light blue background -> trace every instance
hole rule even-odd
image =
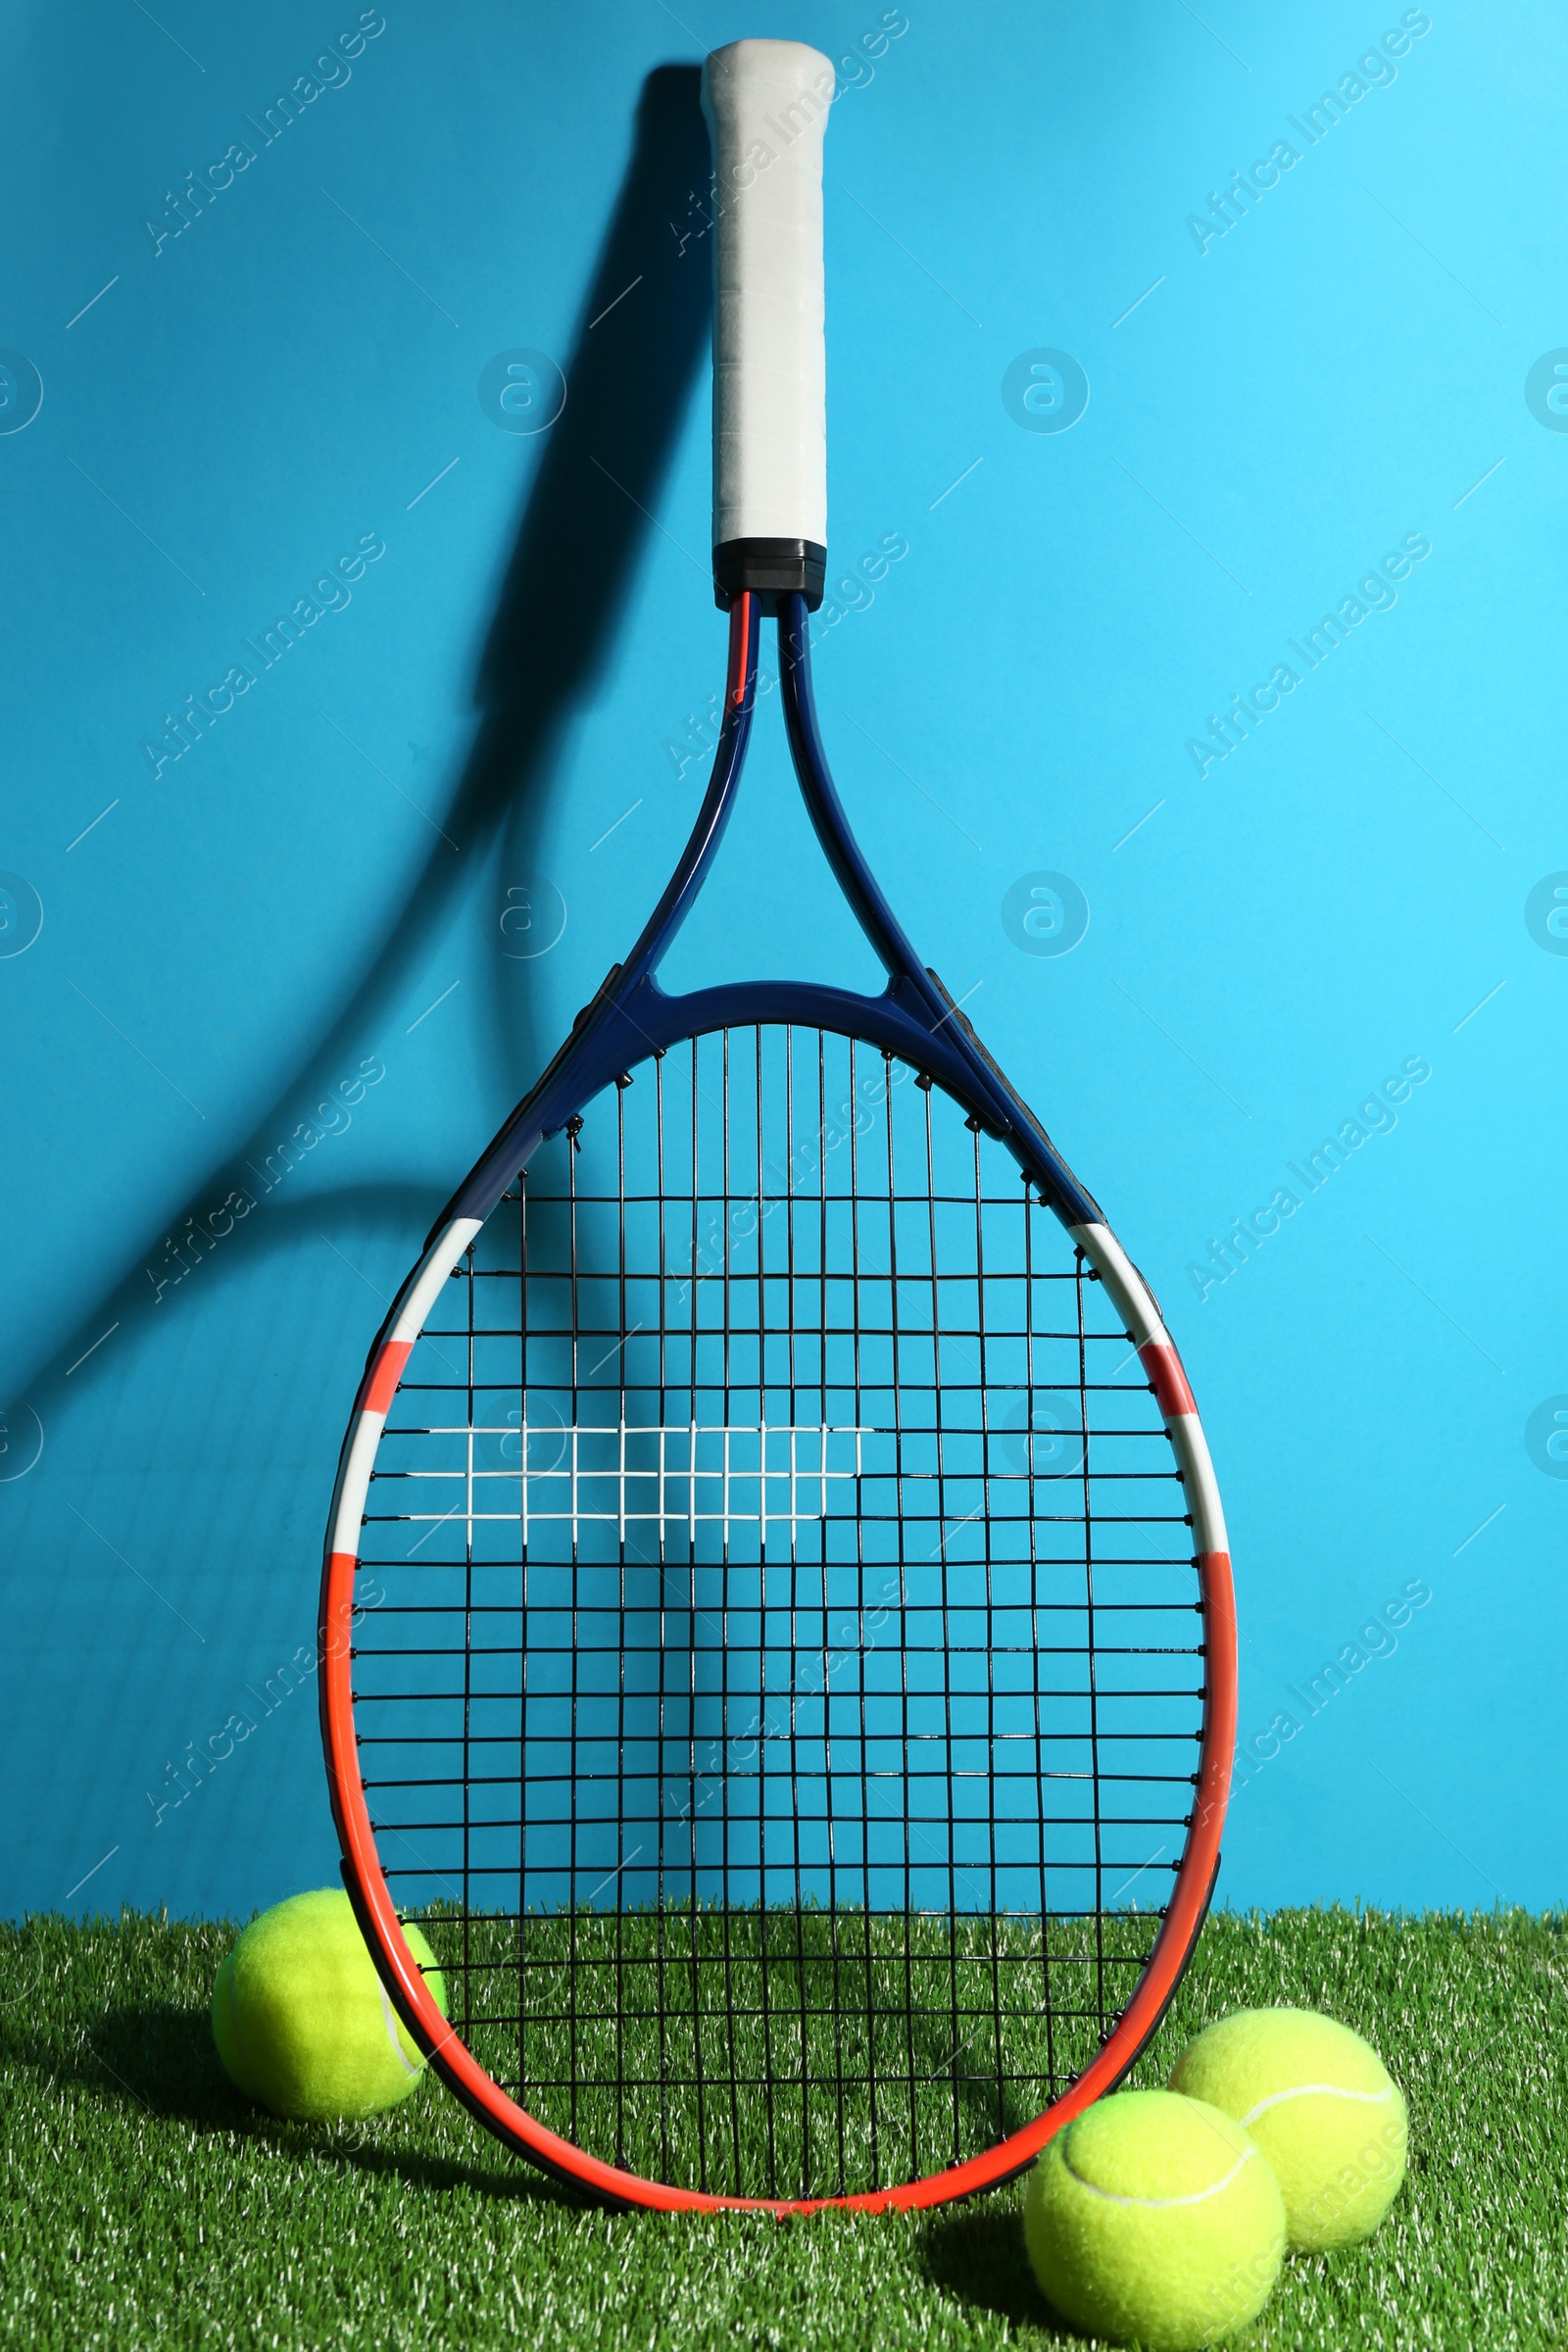
[[[1233,1529],[1250,1767],[1226,1839],[1225,1899],[1466,1905],[1562,1899],[1564,1482],[1526,1451],[1528,1415],[1568,1385],[1560,1227],[1567,963],[1526,931],[1526,895],[1568,861],[1560,724],[1567,441],[1525,405],[1530,365],[1568,340],[1560,160],[1568,35],[1553,8],[1439,5],[1397,69],[1311,149],[1287,125],[1401,17],[1396,6],[1152,0],[1111,10],[908,0],[906,28],[835,107],[826,147],[831,543],[845,564],[896,532],[909,552],[822,640],[818,693],[851,816],[908,928],[1105,1206],[1165,1303],[1206,1417]],[[42,409],[0,446],[10,582],[0,862],[42,901],[39,937],[0,965],[9,1263],[4,1342],[5,1906],[248,1911],[334,1872],[313,1694],[268,1679],[313,1635],[319,1544],[342,1426],[367,1345],[432,1215],[648,909],[695,807],[705,770],[671,755],[719,681],[723,632],[708,587],[707,245],[647,215],[647,190],[684,166],[667,138],[614,234],[645,76],[757,30],[849,54],[884,16],[878,5],[408,6],[270,146],[245,128],[360,14],[350,1],[223,13],[165,0],[158,9],[12,7],[4,19],[11,263],[0,338],[39,371]],[[670,980],[762,967],[871,976],[791,797],[770,704],[743,815]],[[1408,533],[1433,552],[1243,746],[1200,777],[1184,746]],[[1200,1299],[1187,1268],[1411,1055],[1432,1077],[1241,1270]],[[366,533],[386,553],[186,755],[156,773],[142,744]],[[476,396],[485,363],[515,346],[551,354],[571,381],[564,419],[534,438],[499,430]],[[1076,881],[1092,920],[1070,956],[1023,955],[1002,926],[1007,887],[1041,868]],[[1002,404],[1003,371],[1040,346],[1073,355],[1092,396],[1070,431],[1024,431]],[[1315,1717],[1294,1692],[1413,1579],[1431,1598]],[[1305,151],[1250,214],[1200,253],[1186,217],[1282,137]],[[365,1059],[385,1073],[270,1195],[249,1177]],[[155,255],[166,193],[244,138],[256,161]],[[515,689],[499,745],[482,733],[481,669],[509,571]],[[566,915],[558,944],[529,962],[500,953],[509,886]],[[259,1204],[176,1284],[170,1241],[248,1182]],[[167,1768],[243,1709],[259,1727],[179,1805]],[[632,250],[645,282],[592,328]]]

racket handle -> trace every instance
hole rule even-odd
[[[825,360],[823,335],[822,140],[836,77],[828,58],[801,42],[748,38],[710,53],[703,74],[703,103],[713,146],[716,187],[713,347],[713,564],[716,603],[725,608],[743,589],[760,593],[764,611],[776,611],[781,594],[804,594],[811,611],[821,602],[826,556]]]

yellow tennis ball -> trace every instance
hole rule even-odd
[[[279,2116],[317,2121],[368,2116],[395,2105],[411,2091],[426,2064],[391,2007],[345,1892],[327,1888],[291,1897],[251,1922],[218,1971],[213,2003],[213,2029],[220,2060],[238,2089]],[[443,2015],[447,2013],[444,1982],[423,1935],[411,1923],[402,1930]]]
[[[1293,2247],[1319,2252],[1354,2243],[1374,2231],[1390,2208],[1405,2172],[1407,2137],[1406,2103],[1373,2048],[1349,2029],[1326,2016],[1296,2008],[1237,2011],[1202,2032],[1180,2058],[1170,2078],[1171,2090],[1206,2101],[1241,2123],[1265,2153],[1280,2181]]]
[[[1047,2144],[1029,2179],[1024,2207],[1025,2239],[1035,2274],[1046,2297],[1079,2330],[1161,2352],[1189,2352],[1250,2322],[1264,2306],[1278,2274],[1286,2243],[1284,2211],[1275,2176],[1247,2132],[1218,2110],[1166,2091],[1141,2090],[1109,2095],[1085,2111]]]

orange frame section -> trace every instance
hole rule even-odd
[[[639,2178],[593,2157],[544,2127],[486,2076],[441,2014],[403,1935],[381,1868],[360,1772],[353,1719],[351,1643],[356,1554],[332,1550],[324,1568],[320,1619],[320,1710],[332,1808],[340,1839],[345,1883],[389,1995],[432,2065],[465,2105],[502,2139],[552,2175],[616,2205],[670,2212],[735,2210],[797,2214],[831,2208],[870,2212],[937,2206],[1000,2184],[1025,2170],[1054,2133],[1122,2079],[1154,2032],[1181,1979],[1206,1913],[1218,1863],[1237,1721],[1237,1642],[1231,1563],[1227,1552],[1200,1553],[1197,1561],[1204,1617],[1204,1706],[1198,1788],[1177,1879],[1149,1964],[1126,2010],[1102,2049],[1062,2098],[1030,2124],[985,2153],[936,2174],[876,2191],[817,2199],[740,2199],[676,2188]]]

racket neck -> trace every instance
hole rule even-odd
[[[935,1019],[941,1020],[947,1009],[866,863],[852,833],[828,765],[815,710],[809,657],[809,621],[806,597],[794,594],[780,600],[777,629],[786,728],[797,778],[819,844],[868,942],[896,988],[910,986]]]
[[[626,961],[612,977],[615,995],[621,999],[657,971],[703,887],[727,828],[747,753],[755,708],[760,633],[760,597],[748,592],[737,595],[729,607],[729,648],[722,722],[708,789],[687,844],[653,913]]]

